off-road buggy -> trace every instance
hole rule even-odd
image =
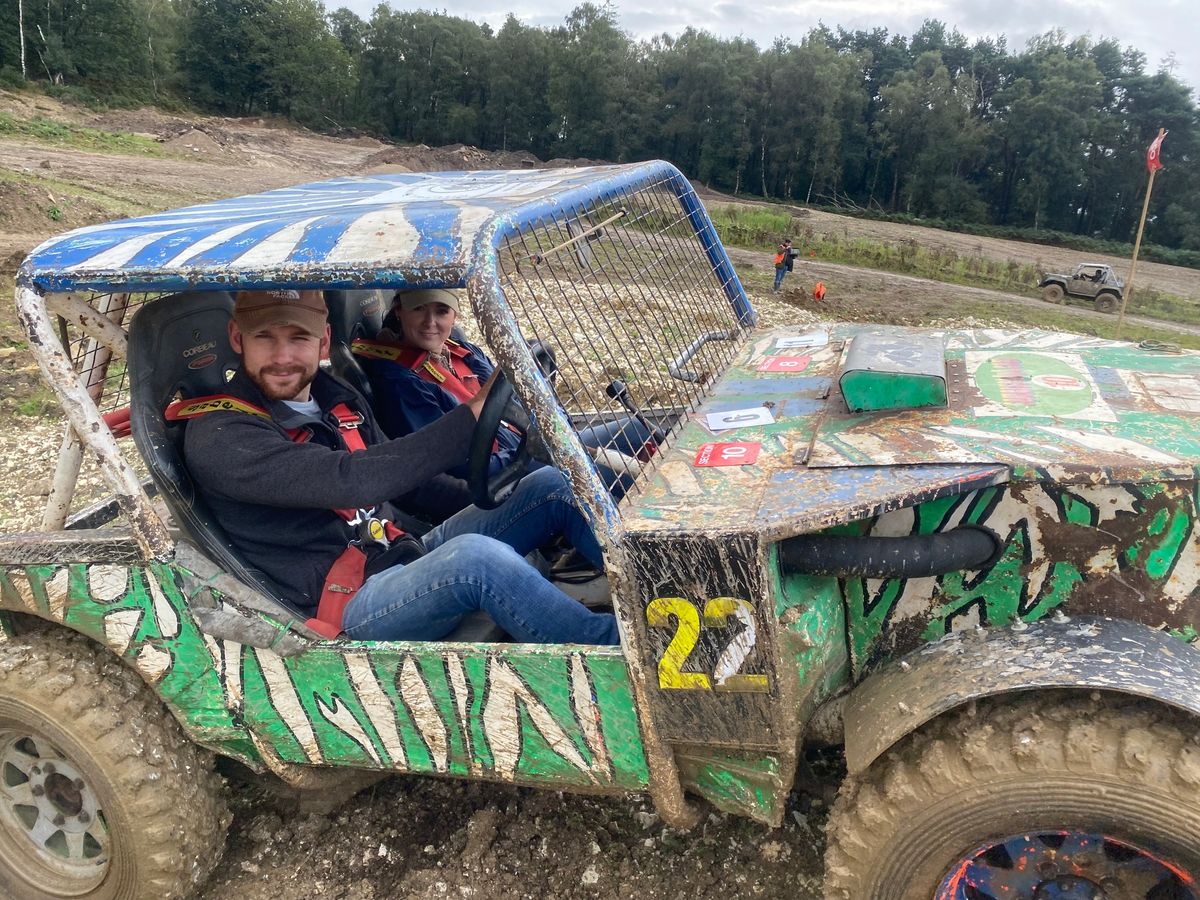
[[[763,330],[692,186],[667,163],[565,170],[350,177],[77,230],[38,247],[19,270],[17,305],[33,351],[69,422],[40,532],[0,540],[0,893],[20,898],[160,898],[187,894],[217,863],[225,820],[214,753],[299,786],[327,790],[346,773],[420,773],[597,793],[648,792],[667,824],[686,829],[705,803],[777,825],[806,742],[843,743],[848,776],[828,826],[827,896],[846,898],[1196,897],[1200,865],[1200,652],[1191,645],[1197,623],[1200,358],[1048,331],[935,332],[855,326]],[[224,329],[235,288],[322,288],[335,332],[333,370],[357,377],[349,343],[374,329],[391,290],[417,284],[468,288],[475,330],[509,378],[550,458],[568,477],[605,550],[608,596],[622,626],[621,647],[518,645],[481,631],[438,643],[372,643],[322,638],[237,555],[192,489],[165,406],[175,398],[217,393],[232,364]],[[657,453],[624,459],[633,484],[618,504],[576,435],[581,425],[630,416],[630,406],[660,433]],[[83,456],[97,459],[113,499],[76,509],[72,493]],[[557,373],[546,374],[529,348],[533,338],[555,351]]]
[[[1120,308],[1124,286],[1122,281],[1110,265],[1098,263],[1083,263],[1070,275],[1046,273],[1039,283],[1046,301],[1052,303],[1062,303],[1066,297],[1093,300],[1097,311],[1112,313]]]

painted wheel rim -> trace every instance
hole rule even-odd
[[[1073,832],[1050,831],[1017,835],[982,846],[964,857],[942,881],[933,900],[1154,900],[1200,900],[1200,894],[1194,875],[1142,848],[1102,835]]]
[[[7,869],[55,896],[70,897],[87,893],[104,879],[109,864],[110,840],[107,824],[97,796],[77,766],[46,738],[25,729],[0,729],[0,858]]]

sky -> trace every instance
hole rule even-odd
[[[724,37],[745,36],[764,48],[781,36],[797,40],[818,23],[852,30],[885,27],[893,34],[912,35],[925,19],[937,19],[969,38],[1007,36],[1010,51],[1020,51],[1030,37],[1062,27],[1070,38],[1087,33],[1095,40],[1113,38],[1146,54],[1147,70],[1154,73],[1173,52],[1175,76],[1195,90],[1200,84],[1200,3],[1195,0],[890,0],[812,0],[791,4],[775,0],[752,3],[745,0],[713,0],[706,6],[680,0],[619,0],[615,4],[619,28],[640,40],[665,32],[675,36],[690,25]],[[527,25],[550,28],[559,25],[579,0],[445,0],[427,5],[390,0],[392,8],[432,8],[459,17],[500,27],[510,12]],[[327,10],[345,5],[365,19],[380,0],[326,0]]]

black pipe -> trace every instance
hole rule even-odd
[[[956,571],[985,569],[997,562],[1003,550],[1003,544],[994,531],[978,525],[963,525],[942,533],[893,537],[804,535],[782,540],[779,546],[779,563],[783,573],[875,578],[914,578],[936,576]]]

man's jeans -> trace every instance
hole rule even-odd
[[[777,292],[780,288],[785,276],[787,273],[787,268],[782,266],[775,269],[775,277],[773,290]]]
[[[506,502],[491,512],[471,506],[442,523],[422,539],[429,553],[411,564],[392,567],[369,578],[346,609],[342,628],[353,638],[363,640],[435,640],[449,634],[466,614],[481,608],[509,635],[520,642],[553,643],[618,644],[616,620],[611,614],[594,613],[556,588],[522,557],[561,533],[598,568],[602,561],[598,543],[575,504],[567,482],[557,469],[546,467],[526,476]]]

